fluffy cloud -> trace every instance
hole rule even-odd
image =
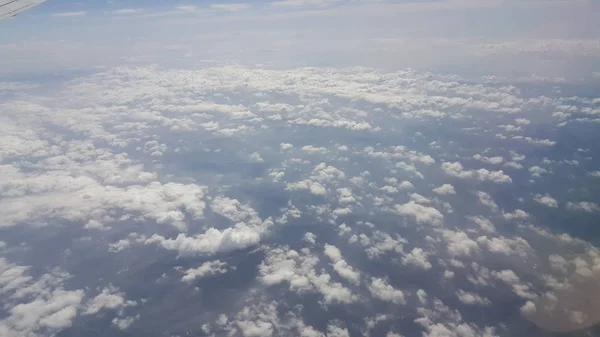
[[[517,209],[512,212],[508,213],[503,213],[503,217],[507,220],[513,220],[515,219],[520,220],[524,220],[530,217],[529,213],[525,212],[526,211],[519,209]]]
[[[379,278],[372,278],[369,286],[369,290],[373,297],[384,301],[388,301],[397,304],[405,304],[405,300],[404,295],[402,291],[394,288],[383,279]]]
[[[452,256],[468,256],[475,253],[479,250],[479,246],[477,242],[469,238],[467,234],[461,231],[443,230],[442,234],[447,246],[448,253]]]
[[[598,204],[591,202],[587,202],[584,201],[580,202],[567,202],[566,206],[568,210],[580,212],[585,212],[589,213],[600,212],[600,207]]]
[[[534,200],[539,203],[545,206],[552,208],[557,208],[558,204],[557,200],[547,195],[536,194],[534,197]]]
[[[450,184],[445,184],[433,189],[433,193],[434,192],[440,195],[452,195],[456,194],[456,192],[454,186]]]
[[[87,315],[91,315],[96,314],[100,311],[104,309],[116,310],[127,307],[131,306],[135,306],[138,304],[134,301],[127,301],[124,297],[124,293],[119,292],[119,289],[112,286],[110,286],[103,289],[100,294],[99,294],[88,302],[85,309],[82,314]]]
[[[491,210],[495,212],[499,210],[498,206],[493,199],[488,193],[482,191],[478,191],[475,193],[478,198],[480,203],[484,205],[489,207]]]
[[[516,86],[473,84],[455,77],[423,74],[410,70],[387,73],[370,69],[316,69],[269,70],[235,65],[192,70],[124,67],[83,77],[65,84],[53,98],[23,93],[0,104],[2,114],[0,126],[0,227],[74,222],[85,228],[86,242],[107,242],[110,251],[126,255],[138,244],[156,245],[184,256],[221,254],[259,245],[268,234],[273,234],[273,242],[260,248],[266,255],[259,268],[260,286],[318,295],[324,303],[362,305],[360,291],[368,290],[375,299],[403,305],[406,294],[387,283],[400,284],[390,274],[371,278],[352,257],[357,249],[375,264],[383,266],[388,259],[429,271],[437,264],[445,268],[431,273],[444,282],[465,277],[476,285],[504,282],[520,297],[533,300],[539,284],[522,282],[513,271],[492,271],[490,261],[546,261],[543,251],[562,251],[563,246],[537,250],[536,240],[501,236],[501,220],[536,220],[536,209],[523,202],[519,210],[501,214],[491,195],[499,200],[509,191],[522,198],[515,186],[480,184],[474,197],[483,205],[472,205],[466,215],[460,202],[451,205],[429,195],[456,195],[455,186],[434,182],[440,160],[442,171],[452,177],[483,182],[507,183],[513,180],[502,171],[463,168],[456,158],[465,158],[465,152],[453,153],[442,138],[432,142],[426,129],[398,142],[408,145],[387,145],[396,138],[377,144],[378,135],[400,129],[396,119],[412,128],[415,119],[474,123],[460,130],[473,137],[485,137],[488,112],[520,134],[528,132],[537,117],[517,118],[501,113],[558,111],[564,100],[542,97],[524,98]],[[2,325],[18,336],[37,333],[47,336],[70,324],[79,309],[89,314],[134,307],[119,290],[108,287],[85,303],[82,290],[67,291],[57,280],[27,313],[13,311],[17,304],[8,298]],[[210,324],[211,333],[255,336],[286,335],[322,336],[326,335],[302,321],[297,312],[287,312],[283,321],[278,310],[289,304],[254,298],[258,291],[241,296],[242,310]],[[435,287],[415,293],[421,305],[417,320],[427,336],[491,336],[494,331],[463,321],[459,314],[439,302]],[[35,280],[22,267],[14,266],[0,273],[0,291],[10,296]],[[228,271],[224,254],[219,259],[180,272],[184,282]],[[579,274],[594,268],[591,261],[563,261],[556,255],[540,266],[557,274],[575,268]],[[505,152],[518,140],[523,147],[553,145],[554,141],[521,136],[494,139]],[[510,170],[536,164],[536,157],[510,152]],[[489,305],[485,297],[459,289],[455,296],[465,304]],[[335,322],[321,322],[329,335],[349,335],[348,329]],[[598,212],[598,206],[590,202],[570,202],[566,208],[576,211]],[[111,324],[123,330],[141,317],[134,315],[114,317]],[[473,160],[490,165],[504,164],[504,157],[473,156]],[[302,229],[280,228],[290,217],[312,226]],[[396,226],[392,211],[422,226]],[[296,232],[304,242],[278,242],[278,235]],[[252,199],[248,204],[221,195],[234,192]],[[539,194],[533,199],[553,208],[552,197]],[[332,242],[328,234],[350,243],[335,246],[319,242]],[[309,199],[315,204],[302,205],[309,195],[297,195],[301,190],[321,197]],[[282,192],[292,200],[287,205],[274,202]],[[538,165],[528,168],[533,175],[549,173]],[[298,139],[306,129],[314,130],[314,139]],[[514,170],[515,185],[523,186],[523,176]],[[231,160],[240,165],[240,170],[230,174]],[[440,227],[446,221],[450,227],[462,222],[460,230]],[[280,97],[290,97],[290,104],[274,102]],[[471,258],[482,264],[474,267],[465,262]],[[194,167],[178,167],[181,158]],[[217,160],[226,153],[227,168]],[[3,238],[11,252],[16,244]],[[317,138],[335,133],[335,140]],[[416,176],[415,185],[402,179]],[[480,153],[497,153],[494,147]],[[555,241],[568,242],[566,235]],[[259,195],[253,188],[269,192]]]
[[[467,292],[461,289],[459,289],[456,293],[456,295],[461,302],[468,305],[477,305],[484,306],[491,305],[491,304],[490,300],[477,294],[469,292]]]
[[[425,206],[418,204],[413,201],[407,202],[409,203],[394,206],[395,211],[397,214],[413,218],[418,224],[429,224],[433,226],[439,226],[443,223],[444,217],[438,210],[432,207]]]
[[[36,279],[26,274],[28,267],[18,265],[8,262],[5,258],[0,258],[0,294],[3,298],[3,307],[6,314],[0,321],[0,333],[5,337],[38,336],[51,335],[65,328],[70,327],[84,298],[84,290],[65,290],[63,284],[71,275],[59,271],[42,275]]]
[[[325,195],[327,192],[327,188],[323,185],[321,183],[309,180],[305,180],[294,183],[287,183],[286,189],[291,191],[300,190],[307,190],[311,193],[315,195]]]
[[[269,251],[266,258],[259,267],[262,283],[268,286],[278,284],[285,282],[289,283],[289,289],[298,292],[315,291],[321,294],[326,303],[350,303],[357,301],[357,296],[340,283],[332,281],[330,275],[324,271],[319,272],[315,269],[319,259],[305,250],[299,253],[295,251],[281,248],[276,248]],[[334,248],[330,248],[328,252],[337,259],[338,255]]]
[[[184,271],[185,275],[181,279],[183,282],[190,283],[194,281],[195,279],[217,274],[222,274],[227,272],[227,264],[219,260],[209,261],[204,263],[200,266],[196,268],[191,268]]]
[[[432,264],[428,261],[428,254],[424,252],[422,248],[413,248],[409,253],[404,255],[402,259],[403,264],[412,265],[422,269],[427,270],[432,268]]]
[[[470,170],[464,170],[462,164],[458,162],[444,162],[441,167],[444,172],[448,175],[459,178],[466,179],[475,179],[483,181],[491,181],[495,183],[511,183],[512,181],[511,177],[505,174],[502,170],[496,171],[490,171],[486,169]]]
[[[345,279],[352,284],[356,285],[360,284],[360,273],[356,271],[353,267],[349,266],[347,262],[343,259],[341,253],[337,247],[327,244],[325,244],[324,254],[331,260],[333,264],[333,268],[337,273],[341,277]]]
[[[496,165],[500,164],[504,161],[503,157],[499,156],[493,157],[489,157],[483,156],[479,154],[475,154],[472,158],[476,160],[484,163]]]

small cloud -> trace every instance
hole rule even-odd
[[[211,8],[233,12],[244,10],[250,8],[250,4],[244,3],[231,3],[229,4],[213,4],[212,3]]]
[[[54,17],[75,17],[84,16],[88,13],[84,11],[78,11],[76,12],[68,12],[52,13],[51,16]]]
[[[456,295],[460,301],[464,304],[469,305],[473,305],[486,306],[491,304],[490,300],[477,294],[460,289],[456,293]]]
[[[136,14],[144,12],[144,10],[140,8],[127,8],[125,9],[115,10],[111,12],[114,15],[125,15]]]
[[[556,199],[553,198],[548,195],[544,195],[538,194],[534,196],[534,200],[539,203],[548,207],[554,208],[558,207],[558,203]]]
[[[456,192],[454,186],[450,184],[445,184],[433,189],[433,193],[434,192],[440,195],[447,195],[456,194]]]
[[[566,206],[568,210],[575,211],[586,212],[591,213],[596,212],[600,212],[600,207],[598,204],[591,202],[587,202],[583,201],[585,202],[568,202]]]
[[[190,5],[186,5],[184,6],[179,6],[175,7],[176,9],[177,10],[187,12],[192,12],[196,11],[198,7],[196,6]]]
[[[269,5],[276,7],[294,7],[311,6],[315,6],[324,7],[338,2],[338,0],[284,0],[282,1],[278,1],[269,3]]]

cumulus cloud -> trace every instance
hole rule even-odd
[[[131,306],[135,306],[138,304],[134,301],[124,299],[124,293],[120,292],[118,288],[111,286],[102,289],[101,294],[99,294],[88,302],[85,309],[82,313],[84,315],[89,315],[96,314],[100,311],[105,309],[114,310],[119,310],[119,309]]]
[[[373,277],[369,286],[369,290],[372,296],[383,301],[387,301],[391,302],[395,304],[405,304],[405,300],[404,293],[400,290],[396,289],[393,287],[383,279]]]
[[[412,249],[409,253],[404,255],[402,259],[403,264],[408,265],[412,265],[419,268],[426,270],[431,269],[432,265],[427,258],[428,254],[423,251],[423,249],[417,247]]]
[[[581,202],[567,202],[566,206],[568,210],[579,212],[585,212],[589,213],[600,212],[600,207],[598,204],[591,202],[583,201]]]
[[[84,299],[84,290],[64,290],[64,283],[71,275],[60,271],[44,274],[37,278],[27,275],[27,267],[11,263],[4,258],[0,258],[0,293],[3,297],[3,307],[5,314],[0,322],[0,330],[3,336],[12,337],[28,336],[51,335],[71,326]]]
[[[496,165],[500,164],[504,161],[503,157],[499,156],[493,157],[489,157],[483,156],[479,154],[475,154],[472,158],[476,160],[484,163]]]
[[[474,240],[470,239],[466,233],[461,231],[443,230],[442,235],[447,245],[448,253],[452,256],[467,256],[471,255],[475,253],[479,250],[479,244]]]
[[[521,209],[517,209],[512,212],[508,213],[503,213],[503,217],[507,220],[524,220],[528,218],[529,218],[530,214],[525,211]]]
[[[318,272],[315,267],[319,261],[318,257],[312,255],[307,251],[298,252],[294,250],[290,250],[286,248],[276,248],[269,251],[265,259],[261,264],[259,268],[261,282],[268,286],[288,282],[290,290],[298,292],[314,291],[320,293],[326,303],[349,303],[357,301],[357,296],[349,289],[340,283],[332,281],[330,275],[323,271]],[[328,252],[337,259],[337,252],[331,246]],[[340,268],[345,275],[352,277],[352,272],[346,274],[350,269],[344,268]],[[336,260],[339,262],[344,260]]]
[[[458,162],[446,162],[441,164],[442,169],[447,175],[459,178],[466,179],[474,179],[482,181],[491,181],[495,183],[511,183],[512,179],[501,170],[497,171],[490,171],[486,169],[470,170],[464,170],[462,164]]]
[[[258,244],[270,225],[266,224],[262,226],[248,226],[242,223],[239,223],[234,226],[221,230],[214,228],[210,228],[204,233],[191,236],[180,234],[173,239],[167,238],[157,234],[153,235],[146,240],[144,244],[157,244],[166,249],[178,252],[180,256],[203,255],[211,255],[220,252],[227,252],[235,250],[247,248]]]
[[[454,186],[450,184],[445,184],[433,189],[433,193],[434,192],[440,195],[452,195],[456,194],[456,192]]]
[[[484,205],[489,207],[491,210],[495,212],[499,210],[498,206],[493,199],[491,195],[485,192],[481,191],[478,191],[475,193],[478,198],[480,203]]]
[[[250,4],[244,3],[229,3],[227,4],[211,4],[211,8],[233,12],[235,12],[243,10],[250,8]]]
[[[539,203],[545,206],[552,208],[557,208],[558,204],[557,200],[553,198],[546,194],[546,195],[537,194],[534,196],[534,200]]]
[[[315,195],[324,195],[327,193],[327,189],[325,186],[318,182],[306,179],[308,180],[303,180],[298,182],[292,183],[287,183],[286,189],[291,191],[300,190],[307,190],[311,193]]]
[[[491,301],[490,300],[475,293],[465,291],[461,289],[459,289],[456,293],[456,295],[461,302],[468,305],[473,305],[486,306],[491,305]]]
[[[189,283],[194,281],[195,279],[217,274],[222,274],[228,271],[227,267],[227,263],[223,262],[219,260],[209,261],[204,263],[200,266],[196,268],[191,268],[183,272],[186,274],[180,279],[184,282]]]
[[[432,207],[422,205],[418,204],[414,201],[407,202],[409,203],[394,206],[395,212],[400,215],[410,217],[415,220],[419,224],[428,224],[434,226],[439,226],[443,223],[444,217],[438,210]]]
[[[55,98],[23,94],[0,105],[3,113],[0,125],[0,226],[32,226],[73,223],[85,228],[86,243],[108,238],[108,251],[127,254],[139,244],[155,245],[183,256],[220,254],[218,260],[179,270],[184,282],[226,272],[225,253],[260,245],[267,235],[292,218],[308,224],[326,224],[297,231],[303,248],[291,249],[275,235],[268,246],[260,246],[265,255],[259,267],[258,281],[265,287],[276,285],[298,294],[312,293],[326,304],[360,304],[364,298],[352,291],[368,290],[374,299],[403,305],[406,294],[390,285],[403,281],[384,275],[368,278],[346,249],[361,251],[371,262],[383,265],[388,259],[425,270],[433,270],[433,261],[444,268],[430,272],[444,282],[465,278],[477,286],[504,282],[521,298],[534,299],[537,284],[528,284],[509,271],[492,271],[482,266],[491,259],[511,261],[532,260],[534,248],[522,237],[501,237],[499,221],[536,219],[536,207],[502,213],[490,194],[499,199],[513,187],[505,184],[500,191],[488,184],[480,184],[474,198],[484,205],[483,214],[470,207],[467,215],[459,203],[451,205],[429,195],[456,195],[453,184],[432,185],[424,179],[415,185],[402,179],[435,177],[438,160],[465,157],[444,146],[446,140],[429,141],[427,132],[414,132],[414,149],[428,149],[426,154],[403,146],[377,144],[377,131],[394,130],[397,118],[482,121],[470,118],[471,111],[500,112],[551,111],[565,100],[522,97],[516,87],[470,83],[454,77],[420,73],[410,70],[390,73],[369,69],[302,69],[280,70],[234,65],[205,67],[194,70],[125,67],[100,71],[65,84]],[[97,288],[87,303],[81,290],[66,290],[61,281],[52,281],[28,313],[15,311],[11,298],[4,309],[15,335],[51,334],[70,324],[78,311],[92,314],[134,307],[117,288]],[[255,293],[244,294],[241,311],[207,325],[207,334],[267,336],[276,334],[322,336],[326,335],[301,321],[297,312],[284,312],[286,320],[279,320],[281,307],[300,309],[292,303],[266,302]],[[462,320],[461,315],[441,303],[434,288],[415,292],[420,304],[415,322],[423,327],[425,336],[493,336],[493,331]],[[509,183],[513,179],[501,171],[463,168],[460,162],[441,162],[441,170],[451,177],[484,182]],[[38,281],[21,266],[13,266],[0,273],[0,289],[10,295],[18,291],[33,292],[27,285]],[[493,149],[474,155],[470,163],[521,168],[526,156],[511,151],[509,163]],[[224,153],[244,162],[272,164],[264,173],[241,171],[232,173],[217,161]],[[590,262],[568,261],[557,255],[547,259],[553,273],[564,273],[574,266],[581,273],[593,267]],[[494,120],[515,124],[514,131],[528,132],[533,121],[494,113]],[[487,298],[465,290],[456,291],[457,299],[468,305],[489,305]],[[503,152],[517,140],[535,145],[552,145],[554,141],[518,136],[501,140]],[[423,227],[393,226],[381,212],[398,214]],[[125,329],[141,318],[122,314],[111,321],[116,328]],[[599,207],[591,202],[569,202],[568,210],[597,212]],[[221,194],[236,192],[246,198],[256,197],[254,187],[269,191],[246,204]],[[322,322],[329,335],[349,335],[348,330],[338,323]],[[284,189],[295,205],[272,203]],[[552,208],[552,197],[536,193],[533,199]],[[37,120],[68,131],[55,134],[37,124]],[[262,136],[274,137],[285,127],[285,136],[266,146]],[[475,137],[486,137],[482,124],[467,131]],[[307,127],[314,131],[315,139],[296,139]],[[180,157],[195,165],[189,172],[177,165]],[[468,216],[465,228],[441,227],[445,220],[453,226]],[[335,131],[336,141],[328,143],[317,137]],[[235,4],[212,7],[232,11],[246,9]],[[52,308],[31,319],[34,311],[50,303]],[[348,132],[355,136],[347,146],[339,143]],[[532,174],[550,173],[538,166],[528,168]],[[289,104],[276,103],[277,97],[291,97]],[[195,6],[179,7],[180,11],[197,11]],[[475,267],[466,262],[473,258],[482,264]],[[521,183],[522,176],[513,170],[515,182]],[[333,239],[344,243],[318,246]],[[300,190],[320,196],[294,195]],[[6,241],[7,249],[13,249],[16,243]],[[16,85],[0,84],[1,91]],[[258,171],[265,165],[249,165]],[[282,141],[313,145],[297,146]],[[130,233],[132,224],[140,234]],[[327,163],[311,162],[318,157]],[[310,198],[312,205],[300,204]],[[238,95],[249,94],[236,102]]]

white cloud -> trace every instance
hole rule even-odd
[[[536,177],[540,177],[542,175],[540,174],[545,174],[549,171],[545,169],[538,166],[533,166],[528,169],[532,176]]]
[[[444,239],[447,245],[447,249],[448,253],[452,256],[469,256],[475,253],[480,249],[477,242],[469,238],[467,234],[461,231],[443,230],[442,233]]]
[[[280,145],[280,149],[283,150],[288,150],[293,148],[293,145],[289,143],[281,143]]]
[[[490,171],[486,169],[470,170],[464,170],[462,164],[458,162],[446,162],[441,164],[442,170],[448,175],[459,178],[466,179],[475,179],[483,181],[491,181],[495,183],[511,183],[512,179],[501,170],[497,171]]]
[[[414,186],[411,182],[407,181],[402,181],[398,186],[399,189],[404,190],[413,189],[414,187]]]
[[[497,165],[502,163],[504,159],[500,156],[492,157],[488,157],[477,154],[472,156],[472,158],[479,161],[489,164]]]
[[[194,281],[195,279],[217,274],[222,274],[228,271],[227,267],[227,263],[223,262],[219,260],[209,261],[204,263],[200,266],[196,268],[191,268],[185,271],[185,275],[181,279],[183,282],[190,283]]]
[[[489,238],[489,240],[487,236],[481,236],[477,238],[477,240],[481,247],[484,247],[491,252],[501,254],[508,255],[515,254],[524,257],[531,253],[532,249],[528,242],[524,238],[516,237],[515,239],[511,239],[503,237],[495,237]]]
[[[456,194],[456,192],[454,186],[450,184],[445,184],[433,189],[433,193],[434,192],[440,195],[452,195]]]
[[[584,202],[567,202],[566,206],[568,210],[582,212],[592,213],[596,212],[600,212],[600,206],[597,204],[592,202],[588,202],[582,201]]]
[[[198,8],[197,6],[191,5],[184,5],[180,6],[176,6],[175,8],[180,11],[187,12],[193,12],[197,10]]]
[[[84,315],[89,315],[96,314],[103,309],[116,310],[127,307],[131,306],[135,306],[138,304],[134,301],[127,301],[124,297],[124,293],[118,291],[120,289],[110,286],[103,289],[100,294],[99,294],[88,302],[85,309],[82,313]]]
[[[526,211],[519,209],[517,209],[510,213],[503,213],[503,217],[507,220],[524,220],[529,218],[529,213],[525,212]]]
[[[317,273],[316,266],[319,261],[317,257],[312,255],[306,250],[301,251],[301,253],[285,248],[276,248],[267,252],[267,256],[261,264],[259,268],[262,283],[268,286],[285,282],[289,283],[289,289],[297,292],[316,291],[322,295],[325,303],[351,303],[357,301],[357,296],[352,293],[350,289],[337,282],[333,282],[330,275],[323,271]],[[350,270],[346,268],[339,268],[343,272]],[[333,252],[335,258],[335,249],[331,249]],[[347,277],[351,274],[345,274]]]
[[[410,253],[403,255],[402,260],[403,264],[413,265],[422,269],[427,270],[432,268],[432,264],[429,261],[427,257],[428,254],[423,251],[423,249],[417,247],[412,249]]]
[[[111,14],[116,15],[125,15],[138,14],[144,12],[144,9],[140,8],[124,8],[126,9],[113,10],[111,13]]]
[[[531,121],[525,118],[516,118],[515,121],[516,124],[519,125],[527,125],[531,124]]]
[[[310,244],[315,245],[316,243],[316,235],[310,232],[306,232],[303,238],[303,240],[306,242]]]
[[[324,7],[339,2],[339,0],[281,0],[283,1],[270,2],[269,5],[276,7],[294,7],[313,6]]]
[[[418,289],[416,293],[417,296],[420,303],[422,304],[426,304],[427,300],[427,293],[422,289]]]
[[[468,305],[475,305],[486,306],[491,305],[491,304],[490,300],[477,294],[471,292],[467,292],[461,289],[459,289],[456,293],[456,295],[461,302]]]
[[[311,154],[323,154],[327,153],[327,149],[324,147],[315,147],[311,145],[306,145],[301,148],[301,151]]]
[[[63,283],[72,275],[56,270],[51,273],[44,274],[36,279],[25,274],[28,268],[10,263],[5,258],[0,258],[0,292],[3,296],[3,309],[5,314],[0,322],[0,331],[3,336],[10,337],[33,336],[52,335],[63,329],[70,327],[84,298],[84,290],[64,290]]]
[[[139,314],[135,316],[123,317],[115,317],[111,322],[111,324],[121,330],[125,330],[129,328],[134,322],[140,318]]]
[[[400,290],[394,288],[382,278],[377,278],[373,277],[371,280],[371,283],[368,288],[372,296],[383,301],[388,301],[397,304],[405,304],[405,300],[404,293]]]
[[[537,310],[536,306],[533,302],[529,301],[528,301],[521,307],[520,311],[525,315],[531,315],[535,314]]]
[[[233,12],[235,12],[243,10],[250,8],[250,4],[244,3],[228,3],[226,4],[211,4],[211,8]]]
[[[52,13],[51,16],[54,17],[79,17],[84,16],[88,13],[84,11],[74,11],[72,12],[66,12]]]
[[[221,230],[213,228],[208,229],[205,233],[191,236],[187,236],[184,234],[180,234],[174,239],[168,239],[158,234],[154,234],[145,241],[145,244],[158,244],[165,249],[176,251],[182,256],[199,255],[211,255],[220,252],[226,252],[250,247],[258,244],[270,225],[269,222],[259,226],[248,226],[242,223],[239,223],[234,226]]]
[[[249,160],[254,163],[261,163],[265,161],[263,159],[258,152],[255,152],[250,155]]]
[[[407,216],[412,218],[419,224],[429,224],[433,226],[439,226],[443,223],[444,217],[438,210],[432,207],[425,206],[418,204],[413,201],[407,202],[409,203],[394,206],[395,212],[400,215]]]
[[[468,219],[476,223],[482,230],[486,232],[493,233],[496,231],[495,227],[492,222],[488,219],[482,216],[469,216]]]
[[[86,175],[72,177],[69,171],[56,171],[44,174],[25,173],[20,171],[12,172],[13,179],[1,193],[6,195],[0,202],[0,213],[4,220],[3,226],[10,226],[20,223],[35,223],[51,217],[75,221],[88,221],[92,219],[104,224],[117,221],[107,215],[113,210],[120,209],[138,215],[144,219],[172,225],[184,231],[186,227],[186,217],[183,210],[193,218],[202,218],[205,206],[204,198],[205,188],[194,184],[165,183],[153,182],[142,185],[130,185],[125,187],[106,185],[108,179],[123,179],[123,177],[108,175],[103,183]],[[146,176],[138,170],[135,174],[139,177]],[[98,173],[111,174],[111,171],[103,172]],[[155,179],[152,174],[148,179]]]
[[[515,169],[522,169],[523,167],[523,165],[519,163],[514,161],[511,161],[504,164],[504,167],[509,167]]]
[[[294,191],[297,190],[307,190],[311,193],[315,195],[326,195],[327,191],[326,187],[321,184],[321,183],[310,180],[306,179],[308,180],[303,180],[298,182],[292,183],[287,183],[286,190]]]
[[[338,274],[338,275],[347,280],[351,283],[355,285],[360,284],[360,273],[356,271],[353,267],[349,266],[347,262],[343,259],[341,253],[338,248],[332,245],[325,244],[325,248],[324,253],[328,258],[332,260],[332,264],[334,269]]]
[[[534,200],[539,203],[545,206],[552,208],[557,208],[558,204],[557,200],[553,198],[546,194],[546,195],[537,194],[534,196]]]
[[[344,327],[342,327],[336,324],[328,324],[327,329],[327,337],[350,337],[349,331]]]
[[[487,193],[482,191],[478,191],[475,193],[478,198],[480,203],[484,205],[490,207],[491,211],[497,212],[499,209],[498,205],[495,202],[492,197]]]
[[[413,200],[415,203],[422,204],[426,204],[431,203],[431,200],[417,193],[412,193],[409,195],[412,202]]]

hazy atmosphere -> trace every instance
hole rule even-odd
[[[15,1],[2,0],[0,27],[0,337],[176,337],[199,336],[272,337],[391,337],[600,336],[600,22],[600,3],[593,0],[284,0],[271,2],[149,1],[135,0],[89,1],[26,1],[23,13]]]

